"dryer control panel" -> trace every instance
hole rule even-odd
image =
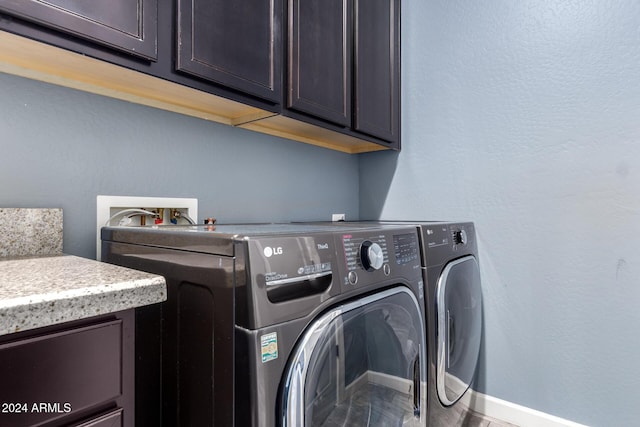
[[[438,265],[451,259],[452,254],[458,256],[462,256],[475,253],[477,249],[474,224],[470,222],[465,223],[437,223],[421,225],[421,233],[426,246],[426,253],[425,255],[427,266]]]

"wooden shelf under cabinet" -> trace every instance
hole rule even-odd
[[[352,154],[387,149],[374,143],[293,119],[281,116],[275,113],[250,106],[103,61],[9,33],[0,30],[0,72],[11,74],[105,96],[225,124],[235,126]]]

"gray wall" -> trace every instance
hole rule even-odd
[[[101,194],[163,197],[194,197],[199,199],[199,218],[214,216],[221,222],[247,221],[329,220],[332,213],[345,213],[351,218],[358,217],[358,157],[219,124],[4,74],[0,74],[0,207],[60,207],[64,209],[64,249],[66,253],[89,257],[95,257],[96,195]]]
[[[640,230],[640,2],[528,0],[513,1],[403,0],[403,152],[351,156],[174,114],[0,74],[0,207],[62,207],[65,211],[65,252],[93,257],[96,194],[198,197],[201,217],[215,215],[222,221],[324,220],[333,212],[345,212],[352,218],[417,219],[474,219],[479,232],[485,304],[485,328],[479,391],[510,401],[592,426],[635,425],[638,412],[636,398],[640,385],[640,309],[640,241],[635,237]]]
[[[499,0],[489,1],[443,0],[403,0],[403,150],[399,155],[369,154],[361,157],[361,218],[475,220],[479,235],[486,321],[479,388],[481,392],[561,417],[594,426],[637,426],[640,378],[640,158],[640,1],[612,1]]]

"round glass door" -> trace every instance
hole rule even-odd
[[[467,256],[447,264],[438,281],[436,292],[437,310],[437,390],[440,401],[445,405],[453,405],[468,389],[475,374],[479,354],[482,326],[482,300],[479,268],[475,257]]]
[[[425,426],[425,395],[426,373],[424,360],[425,346],[423,320],[417,300],[407,288],[399,287],[340,306],[323,316],[311,325],[300,342],[290,364],[283,396],[283,426]]]

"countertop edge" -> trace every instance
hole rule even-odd
[[[72,321],[84,319],[163,302],[167,297],[166,281],[164,277],[115,265],[69,255],[62,255],[55,257],[42,257],[26,258],[5,264],[0,260],[0,286],[5,286],[4,298],[0,298],[0,335],[4,335]],[[23,265],[27,265],[34,271],[24,272]],[[42,292],[37,292],[42,285]]]

